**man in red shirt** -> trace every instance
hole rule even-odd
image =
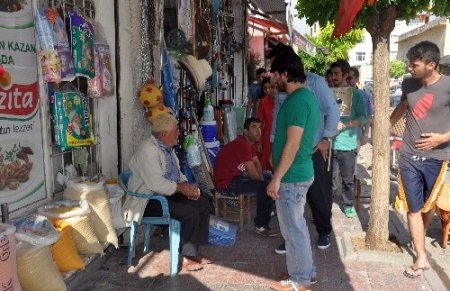
[[[257,193],[257,214],[254,220],[256,233],[268,237],[272,237],[278,235],[269,227],[273,202],[271,198],[266,195],[266,188],[270,180],[271,176],[270,172],[263,172],[260,161],[258,160],[254,146],[261,138],[261,123],[259,119],[253,117],[245,120],[244,129],[243,135],[238,137],[233,141],[225,145],[218,153],[214,169],[214,182],[215,186],[218,190],[236,194],[241,193]]]

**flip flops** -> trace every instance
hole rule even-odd
[[[414,279],[421,276],[423,273],[424,272],[430,269],[430,267],[421,267],[415,268],[412,266],[411,266],[403,272],[403,275],[408,278],[413,279]],[[410,272],[411,271],[413,272]]]

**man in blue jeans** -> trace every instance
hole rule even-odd
[[[280,89],[283,89],[289,94],[278,112],[275,136],[272,149],[272,156],[274,172],[273,177],[267,188],[267,195],[276,201],[277,212],[280,228],[286,244],[286,261],[289,279],[277,282],[269,286],[274,290],[306,290],[311,285],[317,282],[315,265],[312,256],[311,243],[308,229],[304,215],[304,210],[307,192],[314,179],[314,172],[312,159],[314,140],[320,121],[320,113],[318,101],[311,92],[305,88],[306,76],[299,58],[296,54],[281,54],[272,61],[271,72]]]
[[[307,198],[308,203],[311,209],[318,237],[317,246],[320,249],[326,249],[331,245],[330,240],[330,234],[332,230],[331,220],[332,200],[332,169],[330,161],[329,151],[331,146],[331,140],[337,133],[337,124],[340,118],[339,109],[335,100],[324,78],[316,74],[309,72],[305,72],[306,78],[305,86],[313,93],[319,103],[320,111],[320,124],[314,140],[314,144],[313,163],[315,180],[308,191]],[[280,108],[287,96],[286,92],[279,92],[276,98],[273,116],[271,143],[275,135],[276,119]],[[288,53],[295,54],[291,47],[281,44],[277,44],[267,56],[269,59],[281,54]],[[285,254],[286,250],[284,242],[275,249],[276,254]]]

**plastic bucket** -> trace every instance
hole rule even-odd
[[[214,120],[210,121],[201,121],[200,124],[200,128],[204,141],[207,143],[216,141],[216,136],[217,128],[216,121]]]
[[[217,154],[218,154],[220,147],[220,143],[219,141],[215,141],[213,142],[205,142],[205,145],[207,149],[209,158],[211,162],[211,165],[214,167]]]

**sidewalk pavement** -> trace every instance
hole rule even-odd
[[[168,277],[168,238],[158,236],[152,237],[152,252],[142,255],[142,238],[138,239],[135,266],[126,268],[127,248],[121,248],[117,250],[109,249],[98,263],[90,265],[85,271],[78,273],[68,285],[69,290],[195,290],[270,290],[268,286],[273,282],[281,279],[282,274],[286,273],[285,256],[275,254],[274,250],[282,241],[281,236],[270,238],[261,237],[253,232],[253,223],[248,223],[244,230],[239,232],[235,245],[231,247],[206,246],[201,248],[202,254],[212,259],[214,264],[207,265],[203,270],[192,272],[183,271],[173,278]],[[409,279],[402,275],[405,268],[413,262],[412,252],[406,246],[403,253],[394,253],[354,250],[350,238],[356,236],[363,236],[368,227],[368,210],[370,198],[363,198],[363,206],[357,217],[350,219],[345,217],[339,207],[339,199],[335,197],[332,222],[334,230],[331,237],[332,246],[325,250],[319,250],[316,246],[317,236],[309,208],[305,210],[311,236],[314,259],[317,267],[318,282],[311,290],[381,290],[385,291],[390,290],[450,290],[448,275],[450,268],[450,255],[439,246],[440,234],[440,219],[435,219],[429,230],[426,247],[430,255],[430,262],[433,268],[416,279]],[[362,187],[363,197],[370,196],[370,175],[371,147],[368,145],[361,148],[359,174],[363,179]],[[389,231],[404,245],[409,242],[408,234],[403,219],[390,209]],[[396,189],[396,183],[391,183],[391,201]],[[271,223],[273,229],[278,229],[278,222],[275,217]]]

